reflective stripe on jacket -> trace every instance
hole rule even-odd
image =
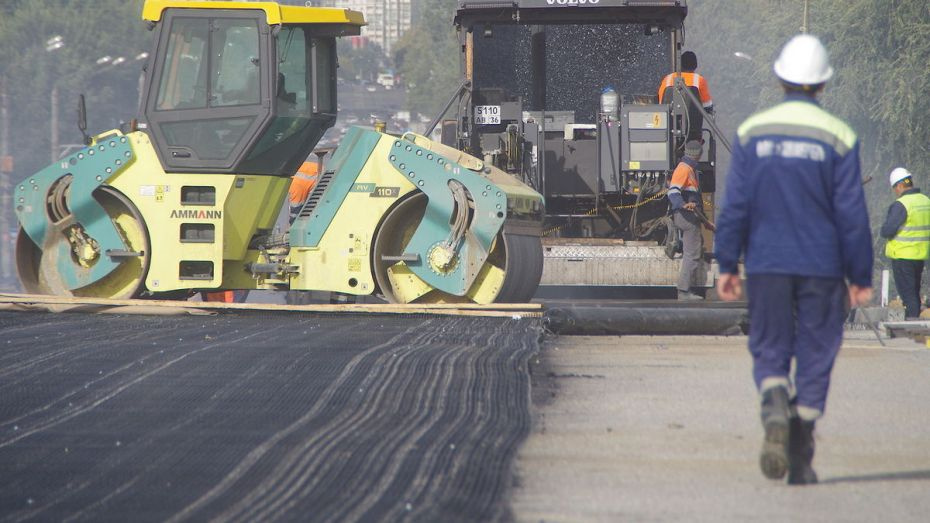
[[[316,184],[318,179],[319,169],[318,164],[311,162],[305,162],[301,166],[296,174],[292,177],[292,181],[289,190],[289,200],[291,206],[300,206],[307,199],[311,191]]]
[[[697,162],[686,156],[678,165],[673,173],[667,194],[671,205],[672,211],[678,211],[685,203],[697,203],[701,207],[701,198],[699,181],[696,169]]]
[[[885,252],[888,257],[893,259],[924,260],[930,257],[930,198],[920,193],[902,195],[897,201],[904,205],[907,212],[907,219],[894,238],[888,241]]]
[[[691,72],[682,72],[681,76],[686,86],[698,88],[699,93],[699,97],[703,106],[708,109],[713,106],[713,102],[708,83],[704,77],[699,74]],[[664,99],[666,89],[674,86],[677,73],[671,73],[663,79],[658,89],[659,103],[667,103]]]

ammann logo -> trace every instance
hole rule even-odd
[[[222,211],[212,210],[200,210],[187,209],[183,210],[172,210],[170,217],[173,219],[193,219],[216,220],[222,219]]]

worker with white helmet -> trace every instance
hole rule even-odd
[[[813,35],[798,35],[786,44],[773,68],[787,96],[783,103],[750,117],[739,127],[721,213],[717,222],[716,255],[721,273],[716,290],[723,300],[738,300],[743,292],[737,263],[744,256],[750,315],[749,349],[753,357],[753,376],[760,393],[764,440],[759,464],[765,476],[774,480],[788,476],[788,484],[816,483],[817,479],[812,466],[815,422],[824,413],[832,368],[842,342],[847,302],[856,307],[870,301],[873,260],[872,239],[861,179],[858,136],[848,125],[819,106],[816,97],[834,72],[823,44]]]
[[[891,260],[895,284],[899,295],[904,303],[906,319],[917,319],[920,314],[920,296],[921,278],[925,261],[930,255],[930,199],[914,186],[912,173],[903,168],[896,168],[889,174],[889,181],[897,199],[889,208],[887,216],[880,232],[882,237],[888,239],[885,251],[886,256]]]

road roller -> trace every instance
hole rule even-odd
[[[458,150],[413,133],[393,134],[356,126],[350,129],[326,165],[311,193],[288,230],[275,229],[292,176],[332,125],[337,115],[336,38],[358,35],[365,22],[361,13],[344,9],[289,6],[270,2],[146,0],[142,17],[154,34],[138,118],[122,128],[86,137],[86,146],[15,185],[14,202],[20,230],[16,246],[17,267],[23,287],[30,293],[114,299],[186,297],[197,291],[248,289],[327,291],[359,296],[376,295],[394,303],[469,303],[524,302],[532,298],[542,274],[541,224],[544,213],[543,196],[504,171]]]

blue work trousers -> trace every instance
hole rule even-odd
[[[846,285],[842,279],[778,275],[749,275],[747,279],[750,319],[749,348],[754,360],[753,375],[758,388],[766,378],[790,378],[792,357],[796,360],[794,381],[797,405],[824,412],[832,369],[843,339],[843,330],[846,314]]]
[[[891,262],[895,285],[899,295],[905,307],[905,316],[907,320],[918,319],[920,315],[920,299],[921,279],[925,261],[920,260],[892,259]]]

